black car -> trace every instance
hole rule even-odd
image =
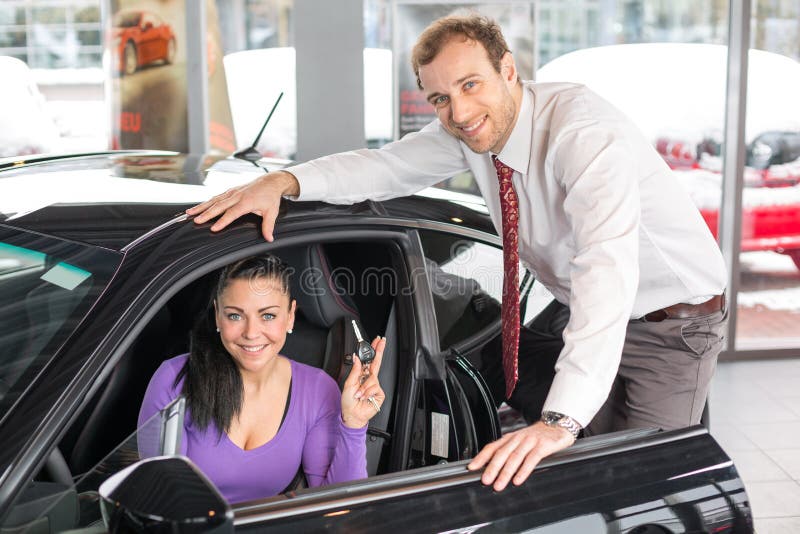
[[[502,246],[480,198],[434,190],[409,198],[344,206],[284,201],[272,244],[261,238],[259,217],[245,217],[218,234],[192,222],[182,210],[218,192],[264,172],[260,165],[232,159],[214,160],[167,153],[109,153],[0,164],[0,532],[104,531],[101,502],[113,524],[115,508],[145,531],[171,519],[145,507],[170,505],[188,523],[188,501],[206,503],[205,516],[231,520],[237,530],[270,529],[297,533],[317,530],[441,532],[505,531],[607,533],[752,532],[748,496],[731,460],[702,426],[675,431],[640,430],[587,438],[545,460],[525,484],[496,493],[465,466],[481,447],[520,423],[500,416],[492,392],[474,364],[499,349]],[[367,439],[369,478],[311,490],[300,482],[280,495],[229,507],[217,495],[168,459],[138,463],[142,442],[149,442],[168,455],[175,450],[170,431],[181,412],[180,403],[137,430],[137,412],[150,376],[163,360],[186,351],[193,318],[203,311],[214,275],[228,263],[267,250],[294,266],[293,292],[298,301],[298,318],[282,353],[340,376],[353,349],[350,322],[356,319],[367,337],[383,334],[389,340],[380,374],[388,407],[372,420]],[[537,300],[531,278],[523,279],[527,307]],[[144,469],[150,482],[131,492],[131,481]]]

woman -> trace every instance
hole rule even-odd
[[[367,423],[378,411],[385,397],[377,378],[386,339],[378,337],[371,343],[377,354],[369,369],[369,377],[361,384],[362,365],[357,357],[340,395],[337,383],[322,370],[293,361],[281,355],[280,351],[293,327],[296,303],[289,294],[289,266],[275,256],[265,255],[239,261],[223,269],[212,297],[213,322],[210,310],[192,332],[191,352],[165,361],[151,379],[139,413],[139,426],[182,393],[186,397],[187,407],[181,449],[214,483],[230,503],[276,495],[290,483],[301,465],[311,487],[366,477],[365,439]]]

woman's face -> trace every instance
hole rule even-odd
[[[285,343],[287,332],[293,327],[295,312],[295,301],[291,302],[287,293],[282,290],[279,280],[263,277],[235,279],[229,283],[215,303],[216,323],[222,343],[242,371],[257,373],[276,358]]]

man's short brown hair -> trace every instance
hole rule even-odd
[[[419,76],[419,70],[421,66],[431,63],[444,46],[454,37],[460,36],[466,40],[472,40],[481,44],[487,52],[490,61],[497,73],[501,72],[501,59],[509,50],[499,25],[493,19],[477,14],[468,15],[453,15],[440,18],[427,27],[420,36],[412,51],[411,63],[417,80],[418,88],[423,89]]]

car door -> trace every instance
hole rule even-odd
[[[388,532],[514,532],[603,534],[621,532],[641,534],[680,532],[753,532],[746,493],[731,461],[701,426],[663,433],[647,430],[591,437],[543,461],[526,483],[497,492],[480,483],[480,473],[466,471],[466,461],[422,468],[299,493],[234,507],[236,531],[309,532],[321,531],[372,532],[378,528]]]

